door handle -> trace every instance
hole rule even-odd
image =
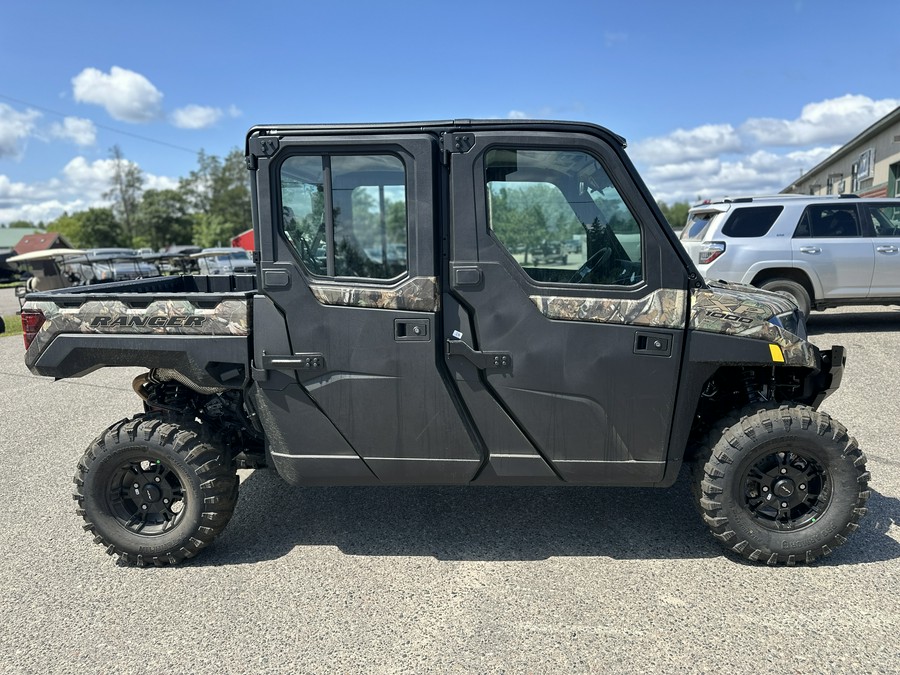
[[[395,341],[431,341],[430,321],[427,319],[395,319],[394,324],[394,337]]]
[[[813,254],[817,254],[821,252],[821,248],[814,246],[800,246],[798,250],[802,253]]]
[[[876,246],[876,251],[880,253],[884,253],[891,254],[896,253],[900,250],[897,246],[889,245]]]
[[[475,365],[479,370],[511,370],[512,366],[512,358],[509,353],[501,352],[485,352],[473,350],[468,344],[461,340],[453,339],[448,339],[446,345],[446,353],[448,357],[453,356],[461,356],[465,358]]]
[[[633,353],[641,355],[663,356],[667,357],[671,356],[672,350],[672,340],[669,335],[639,331],[635,335],[635,339]]]

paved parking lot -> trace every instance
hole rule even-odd
[[[23,366],[21,337],[0,337],[0,629],[0,672],[500,672],[900,672],[900,445],[900,309],[836,309],[813,317],[809,325],[817,345],[845,344],[851,355],[842,388],[822,407],[848,426],[866,452],[873,478],[870,510],[858,534],[823,563],[784,570],[746,564],[724,555],[694,512],[685,480],[670,489],[289,488],[269,471],[244,472],[238,511],[223,535],[198,560],[172,569],[121,568],[83,533],[71,499],[71,477],[82,450],[103,427],[139,409],[129,384],[135,370],[103,370],[82,379],[56,382],[31,376]]]

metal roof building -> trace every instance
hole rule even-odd
[[[900,196],[900,106],[880,120],[866,129],[825,160],[781,191],[781,192],[810,195],[821,195],[850,193],[865,197],[879,198]]]

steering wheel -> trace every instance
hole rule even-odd
[[[568,283],[581,283],[597,269],[608,261],[612,254],[612,249],[609,247],[604,247],[595,252],[575,273],[568,281]]]

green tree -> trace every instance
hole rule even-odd
[[[9,223],[7,227],[15,229],[21,229],[30,228],[39,229],[39,225],[37,225],[29,221],[25,220],[17,220]]]
[[[101,247],[112,247],[129,246],[123,235],[121,226],[111,208],[92,208],[74,215],[80,219],[80,227],[82,240],[79,246],[92,248]]]
[[[497,236],[512,253],[524,253],[524,263],[528,264],[528,257],[547,237],[548,219],[537,194],[530,194],[532,187],[523,189],[491,186],[491,226]]]
[[[677,202],[670,206],[661,200],[658,203],[660,209],[672,228],[678,230],[682,229],[686,223],[688,212],[690,209],[690,205],[687,201]]]
[[[111,209],[107,208],[93,208],[70,215],[65,213],[49,224],[49,229],[62,235],[74,246],[82,248],[113,247],[126,246],[123,240],[121,228]]]
[[[230,240],[234,233],[233,226],[225,221],[221,217],[214,215],[209,215],[202,213],[198,213],[192,215],[193,227],[193,243],[198,246],[205,248],[230,245]]]
[[[78,214],[70,215],[65,212],[47,225],[50,232],[56,232],[60,234],[75,247],[80,247],[84,246],[82,239],[81,223],[81,219]]]
[[[118,145],[114,145],[109,152],[113,161],[113,172],[110,189],[102,195],[113,202],[113,210],[121,226],[123,241],[126,246],[134,246],[136,231],[136,218],[142,190],[144,178],[141,169],[135,164],[125,159]]]
[[[155,250],[160,250],[171,245],[188,243],[192,241],[194,221],[188,213],[188,204],[183,194],[176,190],[147,190],[143,194],[136,213],[136,246],[147,246]]]
[[[243,153],[235,148],[224,159],[201,152],[198,156],[198,168],[180,181],[179,188],[193,212],[204,217],[200,222],[199,229],[195,229],[195,244],[202,245],[197,237],[208,238],[209,232],[215,231],[217,237],[226,242],[251,226],[250,186]]]

